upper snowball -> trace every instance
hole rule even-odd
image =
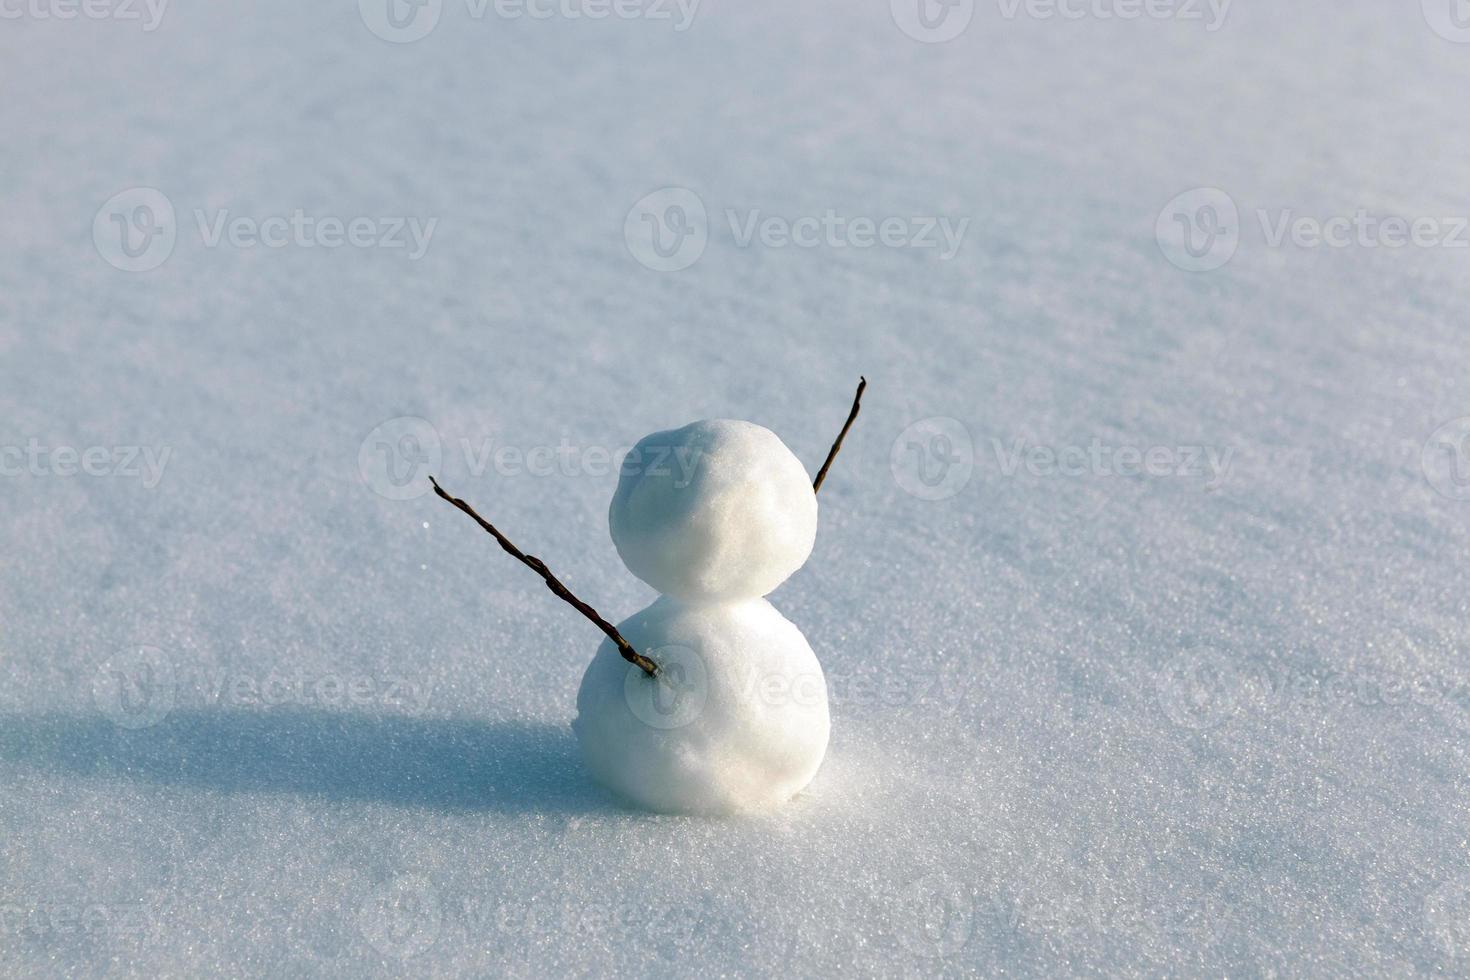
[[[609,512],[610,536],[628,569],[659,592],[689,601],[747,599],[767,595],[805,562],[814,546],[818,503],[805,467],[772,431],[747,421],[718,419],[694,422],[680,429],[654,433],[641,440],[625,460]]]

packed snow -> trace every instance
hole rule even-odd
[[[608,513],[612,539],[627,568],[660,593],[696,601],[719,601],[758,598],[771,592],[807,561],[815,541],[818,509],[811,478],[801,462],[774,432],[753,423],[730,419],[696,421],[676,430],[656,432],[640,440],[621,460],[618,485]]]
[[[374,976],[1463,975],[1470,967],[1470,660],[1470,367],[1465,176],[1470,36],[1439,0],[1130,4],[1091,1],[930,4],[711,0],[627,5],[430,3],[25,3],[0,4],[0,946],[3,976]],[[614,623],[658,600],[622,563],[607,526],[622,459],[640,436],[702,418],[745,418],[776,433],[812,474],[840,428],[859,374],[870,380],[863,410],[820,493],[821,526],[810,556],[769,599],[805,636],[826,678],[831,740],[816,778],[787,804],[736,817],[655,816],[591,779],[571,725],[600,634],[426,484],[462,496]]]
[[[722,814],[768,809],[783,803],[807,786],[820,767],[828,742],[830,726],[827,690],[821,667],[802,632],[765,600],[689,603],[665,596],[618,626],[621,634],[660,668],[652,678],[622,658],[610,639],[601,644],[582,682],[573,724],[589,774],[624,798],[660,813]]]

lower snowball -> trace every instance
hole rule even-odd
[[[578,696],[578,715],[573,724],[587,768],[596,780],[634,803],[658,812],[720,814],[767,808],[785,801],[808,785],[823,761],[830,729],[826,685],[820,665],[800,630],[764,599],[699,604],[663,597],[617,627],[634,647],[660,665],[655,678],[623,659],[610,639],[603,642],[584,676]]]

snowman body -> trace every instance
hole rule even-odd
[[[750,422],[710,419],[645,437],[626,458],[608,516],[613,540],[630,571],[664,594],[652,605],[619,624],[619,632],[660,667],[654,678],[623,659],[612,642],[604,640],[582,680],[574,726],[585,764],[595,779],[630,801],[659,812],[719,814],[767,808],[787,800],[811,782],[825,754],[830,728],[825,677],[804,635],[763,598],[806,561],[815,540],[817,501],[804,467],[774,433]]]

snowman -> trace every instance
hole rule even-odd
[[[609,511],[610,535],[627,569],[662,594],[651,605],[614,627],[560,583],[539,559],[524,554],[465,503],[434,485],[435,492],[471,516],[511,554],[540,574],[549,588],[597,624],[606,635],[581,681],[573,726],[586,768],[597,781],[631,803],[663,813],[724,814],[772,808],[806,788],[822,764],[830,733],[827,687],[821,667],[802,632],[764,598],[806,562],[814,545],[818,511],[816,493],[858,411],[864,380],[845,424],[815,480],[775,433],[752,422],[726,419],[705,420],[643,438],[625,460]]]
[[[659,666],[652,676],[626,661],[610,638],[600,646],[582,681],[573,725],[587,769],[596,780],[635,803],[660,812],[719,813],[763,808],[785,801],[809,784],[822,762],[830,733],[827,692],[821,668],[803,633],[764,598],[806,562],[815,542],[818,506],[806,469],[774,432],[750,422],[722,419],[701,421],[642,439],[626,461],[608,513],[612,539],[627,569],[663,595],[617,627],[630,644]]]

